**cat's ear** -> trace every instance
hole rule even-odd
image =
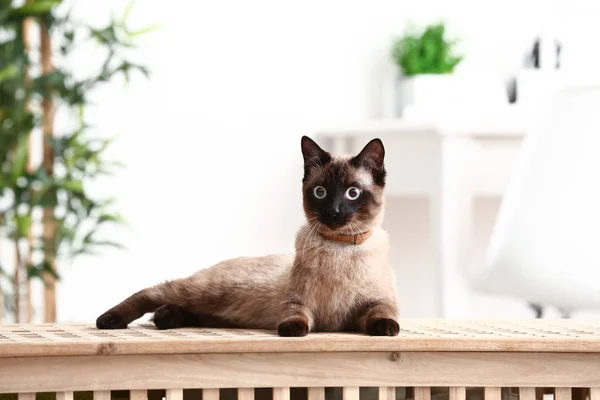
[[[377,138],[370,141],[357,156],[351,159],[350,163],[357,168],[360,167],[367,169],[373,176],[375,184],[382,186],[385,184],[385,179],[386,173],[384,165],[385,149],[382,141],[378,138]]]
[[[307,136],[303,136],[301,140],[301,148],[303,156],[304,162],[304,181],[308,180],[311,172],[314,168],[318,168],[322,169],[324,165],[331,161],[331,154],[325,151],[314,141]]]

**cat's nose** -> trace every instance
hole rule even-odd
[[[345,215],[338,209],[340,208],[330,208],[327,213],[327,222],[336,226],[344,224],[345,220]]]

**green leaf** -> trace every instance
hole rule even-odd
[[[82,248],[75,249],[71,252],[70,256],[74,258],[75,257],[81,255],[86,255],[95,256],[99,255],[97,252],[93,251],[87,247],[80,247]]]
[[[112,241],[105,240],[103,241],[97,241],[93,242],[94,247],[95,246],[102,247],[111,247],[121,249],[125,249],[126,247],[122,244]]]
[[[126,34],[127,33],[129,37],[134,37],[149,33],[157,30],[161,28],[163,26],[159,24],[155,24],[150,26],[133,31],[126,30]]]
[[[48,188],[43,190],[35,191],[32,197],[32,205],[44,208],[50,208],[55,207],[59,205],[55,190]]]
[[[56,270],[53,268],[49,260],[45,259],[41,263],[34,265],[27,269],[27,278],[30,279],[38,278],[43,280],[44,277],[49,275],[54,277],[56,280],[60,280],[60,277]]]
[[[39,0],[33,3],[26,4],[20,7],[12,9],[9,13],[9,17],[22,17],[33,16],[46,13],[50,11],[62,2],[62,0]]]
[[[83,182],[80,180],[71,179],[73,180],[68,180],[63,182],[60,186],[63,189],[67,190],[76,194],[83,194],[84,192]]]
[[[24,238],[28,237],[31,227],[33,221],[31,213],[27,213],[29,214],[15,216],[15,219],[17,227],[17,233],[19,238]]]
[[[16,183],[17,178],[26,174],[26,169],[28,150],[28,135],[24,135],[18,143],[18,145],[14,160],[12,173],[13,179]]]
[[[103,223],[112,222],[118,224],[123,224],[124,222],[123,218],[118,215],[103,214],[98,217],[97,222],[98,225]]]
[[[3,21],[7,16],[11,10],[10,5],[11,7],[12,0],[0,0],[0,21]]]
[[[19,72],[19,67],[17,64],[13,63],[8,65],[1,69],[0,70],[0,83],[5,80],[14,78],[14,77],[18,76]]]
[[[89,244],[93,243],[93,237],[96,232],[96,229],[94,229],[92,230],[86,234],[82,240],[82,243],[85,244]]]
[[[127,20],[132,10],[135,3],[135,0],[130,0],[127,6],[126,7],[122,17],[122,21],[124,24]]]

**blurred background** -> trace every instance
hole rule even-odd
[[[535,317],[528,298],[479,292],[460,279],[461,264],[483,265],[502,196],[536,107],[563,83],[596,84],[599,69],[600,3],[593,0],[537,0],[307,1],[295,3],[270,0],[242,1],[136,1],[132,8],[120,0],[87,1],[77,0],[21,2],[4,0],[1,7],[0,105],[3,188],[0,257],[6,321],[23,320],[94,321],[99,314],[139,289],[169,279],[185,276],[229,257],[293,251],[294,235],[302,223],[300,136],[306,134],[318,140],[328,150],[357,150],[377,135],[386,143],[390,187],[385,225],[391,236],[392,257],[404,317]],[[443,187],[439,179],[468,169],[487,172],[478,182],[491,187],[469,200],[469,214],[444,214],[461,193],[433,201],[426,190]],[[455,134],[485,138],[483,158],[498,160],[490,170],[461,158],[461,151],[446,154],[440,138]],[[463,227],[468,226],[467,258],[450,246],[465,246]],[[44,134],[63,147],[45,153]],[[30,50],[30,63],[15,56]],[[545,315],[562,315],[551,304]],[[22,24],[30,24],[31,32],[23,37]],[[453,293],[458,293],[451,308],[445,305]],[[113,174],[96,176],[105,166]],[[594,314],[591,309],[574,316]]]

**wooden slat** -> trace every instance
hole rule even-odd
[[[360,335],[339,333],[312,335],[293,341],[278,336],[275,332],[247,330],[229,331],[225,334],[209,329],[186,330],[184,335],[177,335],[170,331],[158,331],[154,328],[134,326],[127,330],[99,331],[94,327],[83,325],[64,325],[54,326],[44,325],[24,326],[12,325],[0,326],[0,334],[11,339],[0,341],[0,357],[61,356],[90,355],[164,354],[314,352],[388,352],[403,355],[408,352],[425,351],[444,351],[533,352],[600,353],[600,320],[586,323],[553,321],[542,323],[528,321],[517,324],[499,321],[465,322],[427,320],[423,321],[401,320],[402,330],[398,336],[379,340]],[[73,340],[65,340],[60,331],[73,335]],[[31,335],[39,335],[34,342]],[[550,332],[546,336],[539,332]]]
[[[571,400],[572,398],[572,392],[571,388],[569,388],[559,387],[555,388],[555,396],[554,400]]]
[[[93,396],[93,400],[111,400],[111,394],[110,390],[102,390],[100,391],[94,391]]]
[[[131,390],[130,393],[130,400],[148,400],[147,390]]]
[[[466,400],[466,388],[464,387],[450,387],[449,390],[449,400]]]
[[[485,387],[484,395],[484,399],[487,400],[501,400],[501,388],[499,387]]]
[[[238,391],[238,400],[254,400],[254,388],[239,388]]]
[[[309,387],[308,390],[308,400],[325,400],[325,392],[324,387]]]
[[[414,390],[414,399],[417,400],[430,400],[431,398],[431,392],[430,387],[415,387]]]
[[[273,400],[290,400],[290,388],[288,387],[275,387],[277,388],[273,388]]]
[[[519,388],[519,400],[536,400],[536,388],[534,387],[523,387]]]
[[[501,400],[501,387],[485,387],[484,390],[484,400]]]
[[[600,400],[600,387],[591,387],[590,390],[590,400]]]
[[[395,387],[383,386],[385,387],[379,387],[379,395],[378,400],[395,400],[396,397],[395,392]]]
[[[359,400],[360,396],[360,388],[358,387],[344,387],[343,390],[343,400]]]
[[[28,392],[24,392],[26,393],[19,393],[18,396],[18,400],[35,400],[36,394],[34,393]]]
[[[287,386],[291,387],[398,386],[464,386],[468,387],[501,386],[509,382],[514,387],[552,387],[558,382],[565,382],[574,387],[600,387],[600,354],[588,353],[546,353],[408,352],[395,361],[391,361],[389,352],[335,353],[327,353],[195,354],[128,356],[43,357],[0,359],[0,387],[4,392],[15,393],[31,390],[31,376],[36,376],[36,390],[48,392],[71,390],[97,390],[146,389],[149,381],[156,388],[229,388],[241,386],[262,387]]]
[[[74,396],[73,391],[69,391],[65,392],[57,392],[56,395],[56,400],[73,400],[74,398]],[[130,400],[147,400],[145,399],[135,399],[131,398]]]
[[[202,396],[203,396],[203,400],[219,400],[219,389],[203,389]]]
[[[166,392],[166,400],[183,400],[183,390],[181,389],[167,389]]]

